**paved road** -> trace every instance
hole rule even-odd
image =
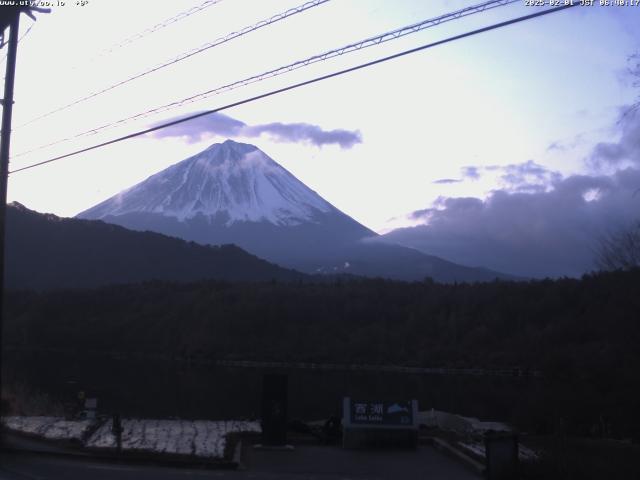
[[[4,453],[0,455],[0,480],[108,480],[112,479],[135,480],[163,480],[192,478],[197,479],[273,480],[277,479],[292,480],[314,480],[365,479],[380,480],[395,479],[411,480],[415,479],[476,480],[480,478],[460,464],[430,447],[421,447],[416,451],[376,452],[360,451],[346,451],[336,447],[301,446],[292,451],[255,451],[251,448],[245,448],[243,455],[244,469],[239,471],[210,470],[123,464],[57,456],[19,453]]]
[[[255,471],[265,475],[274,474],[273,478],[309,479],[337,479],[416,480],[430,479],[457,480],[477,480],[481,478],[456,461],[430,446],[420,446],[416,451],[386,451],[348,450],[337,447],[301,446],[290,452],[282,451],[257,451],[250,447],[243,450],[242,463],[247,466],[247,472]]]

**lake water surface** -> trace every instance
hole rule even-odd
[[[347,396],[364,399],[394,400],[417,399],[421,410],[433,408],[480,418],[508,421],[541,390],[541,379],[460,375],[415,374],[394,372],[350,371],[329,371],[292,368],[251,368],[188,364],[183,361],[123,359],[65,353],[43,354],[9,352],[5,354],[4,382],[21,383],[36,391],[49,394],[55,401],[64,402],[74,401],[79,391],[84,391],[88,397],[98,397],[100,411],[107,413],[117,412],[126,417],[160,418],[227,419],[257,418],[259,414],[263,376],[268,373],[287,373],[289,386],[289,417],[305,420],[325,419],[340,412],[342,397]]]

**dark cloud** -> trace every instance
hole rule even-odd
[[[625,163],[632,165],[640,165],[640,113],[624,115],[618,123],[620,139],[616,142],[601,142],[596,145],[588,161],[591,166],[598,168],[609,166],[616,166]]]
[[[555,141],[548,145],[548,146],[546,150],[548,151],[552,151],[556,150],[560,151],[564,151],[568,148],[561,142],[559,141]]]
[[[316,125],[304,123],[273,123],[257,125],[250,125],[223,114],[213,113],[160,130],[152,134],[157,138],[178,137],[183,138],[190,143],[200,141],[213,136],[220,136],[229,137],[240,136],[254,138],[266,134],[270,136],[277,142],[307,143],[320,147],[326,145],[337,145],[344,149],[350,148],[363,141],[360,132],[341,129],[325,130]],[[168,121],[180,119],[185,117],[178,117]]]
[[[531,160],[522,163],[503,165],[473,166],[466,166],[461,169],[461,174],[463,178],[475,180],[479,179],[485,172],[497,173],[506,190],[517,192],[518,191],[524,192],[543,191],[547,189],[547,186],[562,178],[560,173],[546,168],[546,167]]]
[[[518,193],[540,193],[548,191],[548,186],[538,183],[539,184],[533,183],[522,183],[512,187],[511,191]]]
[[[466,166],[461,168],[461,175],[465,178],[470,178],[468,179],[476,180],[480,178],[480,167],[472,166]]]
[[[532,160],[518,164],[513,164],[497,167],[502,171],[501,180],[508,185],[518,189],[523,185],[529,185],[550,184],[560,179],[561,175],[558,172],[552,171]]]
[[[422,219],[429,218],[432,213],[433,212],[437,210],[434,208],[428,208],[426,209],[418,210],[410,213],[409,216],[410,219],[417,220]]]
[[[537,163],[532,160],[527,160],[529,161],[523,163],[517,164],[511,164],[504,167],[505,171],[511,174],[517,175],[522,177],[527,176],[532,176],[538,179],[544,179],[550,171],[547,168]]]
[[[278,122],[247,127],[242,132],[243,136],[256,137],[264,133],[269,134],[275,141],[290,142],[306,142],[318,146],[336,144],[345,149],[352,148],[355,144],[363,142],[359,131],[350,131],[342,129],[324,130],[318,126],[304,123],[298,123],[286,124]]]
[[[473,197],[459,197],[455,198],[439,197],[434,203],[436,207],[447,209],[449,209],[452,211],[469,211],[474,210],[480,207],[483,203],[480,199]]]
[[[463,181],[459,179],[443,178],[444,179],[439,179],[432,182],[432,183],[437,184],[450,184],[459,183]]]
[[[475,266],[483,266],[526,277],[563,276],[578,276],[593,269],[599,237],[626,227],[640,220],[640,117],[639,113],[635,115],[628,114],[618,123],[619,133],[616,140],[598,143],[587,158],[587,165],[608,168],[589,175],[574,175],[566,177],[531,160],[518,164],[464,167],[463,172],[466,178],[477,178],[486,172],[497,174],[502,182],[502,188],[495,190],[484,200],[473,198],[438,198],[432,207],[413,212],[409,218],[422,221],[422,225],[393,231],[384,236],[383,240],[405,244],[459,263]],[[583,140],[579,134],[567,148],[571,148]],[[550,149],[563,149],[561,144],[551,144]]]
[[[174,125],[154,132],[153,136],[157,138],[180,137],[191,143],[197,142],[205,139],[213,135],[226,136],[235,136],[247,126],[244,123],[226,115],[219,113],[213,113],[213,114],[202,116],[195,119]],[[153,126],[184,118],[190,114],[163,121]]]
[[[640,169],[627,168],[612,175],[577,175],[554,180],[552,185],[536,187],[527,192],[496,189],[485,201],[475,198],[439,198],[433,207],[413,212],[410,217],[424,221],[423,225],[395,230],[384,236],[384,240],[404,244],[458,263],[474,266],[482,266],[526,277],[563,276],[578,276],[595,268],[594,261],[598,238],[605,233],[630,224],[640,217],[640,195],[633,195],[640,185]]]

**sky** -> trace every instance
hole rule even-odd
[[[403,243],[460,263],[485,266],[521,276],[579,275],[591,269],[598,237],[640,219],[640,116],[621,115],[638,96],[628,58],[640,48],[640,7],[575,7],[575,8],[440,46],[171,128],[9,176],[9,198],[35,210],[70,217],[215,143],[231,138],[258,146],[333,205],[390,240]],[[223,0],[157,31],[136,37],[163,20],[201,4],[203,0],[157,1],[73,0],[32,21],[23,15],[18,53],[13,127],[11,170],[173,119],[215,108],[277,88],[539,10],[520,2],[446,23],[397,39],[201,100],[44,148],[37,148],[172,102],[385,32],[479,3],[466,0],[332,0],[264,27],[36,121],[31,120],[212,41],[303,3],[289,0]]]

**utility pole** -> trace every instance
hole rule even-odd
[[[10,35],[8,46],[4,92],[2,103],[2,123],[0,135],[0,396],[2,391],[2,370],[4,362],[2,360],[2,350],[4,315],[4,291],[5,269],[5,235],[7,195],[9,164],[11,129],[14,87],[20,12],[18,10],[9,20]],[[3,441],[0,437],[0,446]]]
[[[3,336],[4,312],[5,258],[5,237],[7,196],[12,115],[17,51],[20,14],[25,13],[34,20],[36,20],[34,13],[49,13],[51,9],[28,5],[21,5],[14,1],[14,4],[0,7],[0,37],[3,43],[0,47],[4,46],[5,30],[9,27],[9,37],[3,98],[0,102],[2,106],[2,119],[0,135],[0,408],[2,405],[1,401],[3,364],[2,357],[3,350],[2,348]],[[2,440],[0,436],[0,446],[2,446]]]

